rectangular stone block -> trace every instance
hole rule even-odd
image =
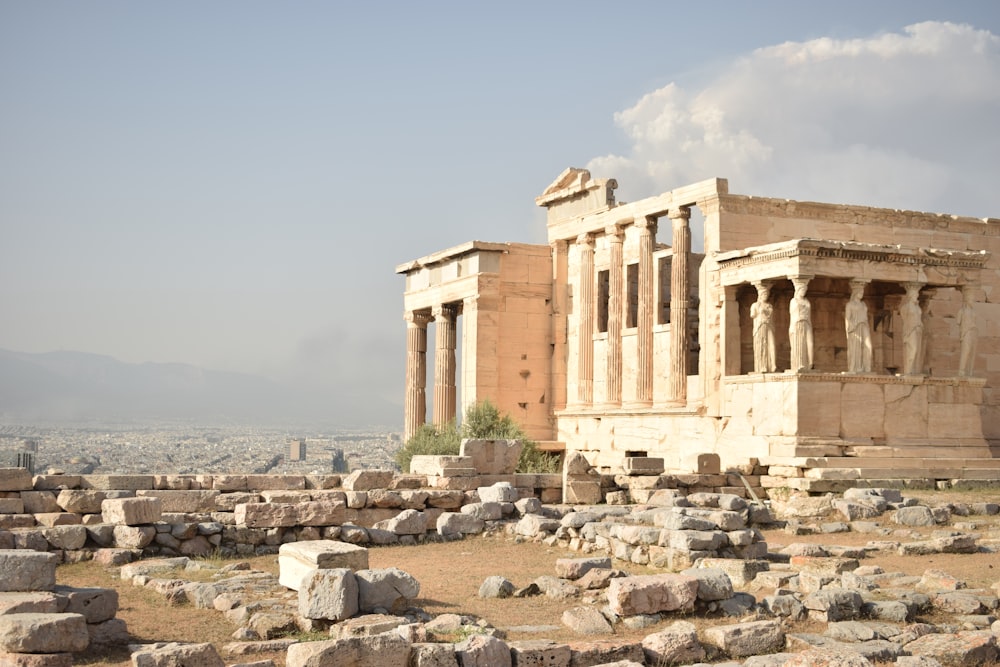
[[[56,496],[54,492],[50,491],[23,491],[20,495],[24,508],[25,513],[36,514],[47,512],[57,512],[61,509],[56,502]]]
[[[16,653],[52,653],[79,652],[85,650],[90,642],[85,618],[78,614],[57,613],[53,614],[31,613],[0,615],[0,650]]]
[[[311,501],[300,503],[248,503],[236,505],[234,516],[236,524],[254,528],[264,528],[302,526],[318,526],[341,525],[346,519],[346,506],[340,502]]]
[[[580,480],[579,481],[567,479],[563,491],[564,502],[571,504],[599,504],[601,501],[601,490],[599,481],[590,479]]]
[[[80,487],[82,479],[81,475],[53,475],[45,474],[43,475],[36,475],[33,479],[33,485],[35,490],[50,490],[73,489]]]
[[[257,503],[261,501],[260,495],[256,493],[244,492],[230,492],[222,493],[215,497],[215,509],[232,512],[238,504]]]
[[[268,490],[298,490],[305,489],[305,477],[302,475],[280,475],[258,474],[246,475],[247,490],[261,491]]]
[[[246,475],[232,475],[220,474],[211,476],[211,488],[223,492],[234,492],[232,491],[244,492],[248,490],[247,483],[247,479]]]
[[[183,475],[153,475],[153,486],[154,490],[191,490],[194,480],[191,476]]]
[[[105,499],[102,503],[102,510],[103,522],[111,524],[133,526],[153,523],[160,520],[162,512],[162,504],[159,498],[152,497]]]
[[[627,475],[658,475],[664,472],[664,461],[662,458],[648,457],[624,457],[622,465],[623,472]]]
[[[0,491],[30,491],[33,487],[33,482],[31,473],[25,468],[4,467],[0,469]]]
[[[45,513],[38,513],[34,514],[35,519],[38,524],[49,527],[79,525],[81,522],[81,515],[67,512],[49,512]]]
[[[55,613],[59,611],[58,599],[53,593],[46,591],[33,591],[29,592],[0,592],[0,614],[23,613]]]
[[[354,571],[369,569],[368,550],[359,546],[332,540],[316,540],[282,544],[279,550],[279,583],[293,590],[299,590],[303,577],[313,570],[347,568]]]
[[[33,514],[0,514],[0,530],[10,530],[16,528],[28,528],[37,525]]]
[[[24,513],[23,501],[19,498],[0,498],[0,514],[20,514]]]
[[[9,550],[0,550],[0,591],[51,591],[55,584],[55,571],[58,559],[54,554],[27,550]]]
[[[101,512],[101,503],[105,500],[107,496],[105,492],[96,490],[65,489],[60,490],[56,498],[57,505],[65,511],[80,514],[92,514]]]
[[[354,471],[342,480],[342,485],[345,490],[352,491],[366,491],[374,489],[387,489],[391,486],[395,472],[387,470],[361,469]]]
[[[420,455],[412,456],[409,473],[414,474],[453,477],[464,477],[477,475],[472,457],[464,456]]]
[[[304,490],[263,490],[259,493],[264,502],[275,503],[293,503],[306,502],[311,499],[311,495],[310,491]]]
[[[515,471],[522,447],[521,440],[498,440],[466,439],[461,442],[460,455],[472,458],[473,466],[480,475],[513,475]]]
[[[81,488],[89,489],[108,490],[124,490],[135,491],[144,489],[150,491],[153,487],[153,475],[83,475],[81,482]]]
[[[305,477],[306,488],[319,490],[330,489],[334,489],[339,487],[341,483],[341,476],[336,474],[307,474]]]
[[[139,498],[146,497],[159,498],[163,512],[192,513],[198,513],[211,512],[216,508],[215,499],[221,492],[214,490],[141,490],[136,492]]]

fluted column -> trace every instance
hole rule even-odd
[[[425,313],[409,312],[404,315],[407,325],[406,389],[404,404],[404,442],[409,440],[425,421],[426,415],[426,398],[425,394],[426,376],[426,359],[427,325],[429,318]]]
[[[636,400],[638,404],[648,405],[652,403],[653,393],[653,349],[654,299],[653,253],[655,242],[656,220],[644,216],[635,222],[639,235],[638,288],[637,333],[637,377]]]
[[[455,418],[456,400],[456,312],[453,305],[440,305],[433,308],[432,313],[435,323],[436,335],[433,420],[435,425],[443,425]]]
[[[609,293],[606,368],[606,403],[620,406],[622,393],[622,324],[624,283],[623,276],[623,231],[619,225],[608,226],[605,231],[609,245],[610,254],[609,265]]]
[[[687,362],[689,345],[688,322],[689,291],[688,276],[688,263],[691,245],[689,222],[690,210],[687,206],[668,212],[672,222],[672,248],[671,299],[671,343],[668,385],[668,400],[675,402],[686,402],[686,397],[688,366]]]
[[[577,403],[589,406],[593,400],[593,363],[594,297],[595,284],[594,273],[594,234],[587,233],[579,236],[577,240],[579,251],[579,282],[578,359]]]
[[[556,240],[550,244],[552,249],[553,283],[552,364],[550,391],[551,410],[555,411],[565,409],[567,397],[567,352],[566,348],[567,334],[567,313],[566,304],[568,245],[567,240]]]

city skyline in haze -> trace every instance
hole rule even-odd
[[[987,2],[936,3],[917,0],[820,6],[789,2],[724,3],[709,13],[692,3],[625,2],[614,9],[595,3],[270,3],[0,2],[0,310],[0,348],[25,353],[71,350],[107,355],[128,363],[179,363],[270,378],[336,402],[345,395],[402,406],[404,351],[401,263],[470,240],[545,243],[544,213],[533,200],[568,165],[620,180],[619,199],[629,201],[710,177],[728,178],[733,193],[912,209],[980,217],[1000,217],[1000,6]]]

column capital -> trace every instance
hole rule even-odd
[[[425,328],[431,319],[428,313],[420,311],[406,311],[403,316],[408,325],[414,327]]]
[[[437,304],[439,305],[432,306],[431,313],[435,321],[442,319],[453,320],[456,314],[456,306],[449,304]]]
[[[871,282],[870,279],[855,278],[848,281],[852,289],[859,287],[863,288],[867,286]]]
[[[622,243],[624,236],[624,229],[622,223],[615,223],[615,224],[607,226],[604,231],[605,235],[608,239],[610,243]]]
[[[658,225],[657,219],[655,217],[647,216],[642,216],[634,220],[634,226],[641,231],[639,233],[655,233]]]
[[[922,282],[916,281],[909,281],[905,282],[900,283],[908,293],[912,291],[916,292],[923,288],[927,284]]]
[[[595,236],[592,232],[589,232],[578,235],[576,242],[577,244],[589,247],[593,249],[595,241]]]
[[[689,220],[691,212],[690,207],[684,206],[672,208],[667,211],[667,216],[676,223],[680,221],[685,222]]]
[[[800,285],[807,286],[810,281],[814,278],[814,275],[806,274],[802,274],[798,275],[789,275],[788,278],[793,284],[793,285],[797,287]]]
[[[569,239],[557,239],[549,243],[550,247],[556,252],[563,252],[567,250],[569,243]]]

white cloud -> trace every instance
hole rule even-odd
[[[906,27],[902,32],[849,40],[822,39],[785,43],[756,50],[734,62],[700,89],[686,91],[674,83],[644,95],[635,105],[616,114],[615,121],[633,142],[629,154],[597,157],[587,166],[597,175],[619,178],[622,199],[633,199],[714,176],[728,177],[731,191],[739,193],[1000,217],[1000,196],[995,188],[1000,176],[1000,37],[989,32],[953,23],[927,22]]]

